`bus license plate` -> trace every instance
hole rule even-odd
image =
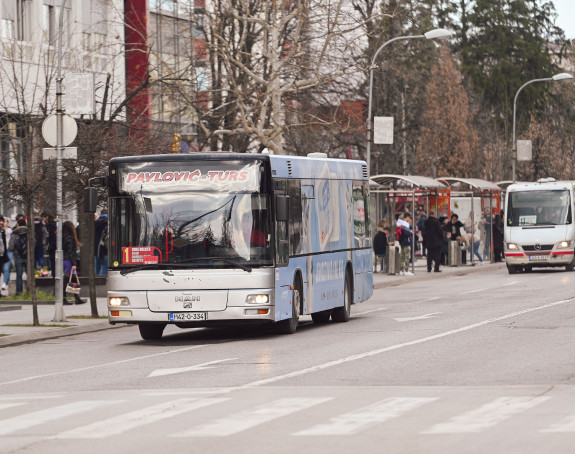
[[[200,321],[207,320],[207,313],[203,312],[184,312],[182,313],[169,313],[169,321]]]
[[[550,257],[546,255],[532,255],[534,256],[530,256],[529,259],[531,261],[544,261],[548,259]]]

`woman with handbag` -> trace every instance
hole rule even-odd
[[[66,284],[64,287],[64,304],[70,305],[75,304],[82,304],[86,303],[86,300],[81,299],[77,293],[74,293],[74,302],[68,302],[66,299],[66,288],[68,283],[72,283],[73,275],[77,284],[79,281],[76,270],[77,268],[77,259],[76,250],[81,244],[78,239],[74,225],[70,220],[63,223],[62,232],[63,265],[64,269],[64,283]]]

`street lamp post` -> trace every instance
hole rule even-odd
[[[55,315],[53,321],[65,321],[65,317],[63,309],[64,292],[63,273],[62,227],[62,167],[63,143],[64,128],[63,127],[63,119],[64,113],[62,99],[63,94],[62,83],[62,50],[64,10],[66,0],[62,0],[60,9],[59,22],[58,52],[57,57],[56,92],[56,120],[57,118],[56,146],[57,157],[56,164],[56,204],[57,226],[57,241],[55,255]]]
[[[396,37],[389,40],[380,46],[375,53],[372,59],[370,68],[368,105],[367,126],[367,144],[366,148],[367,160],[367,166],[368,176],[371,176],[371,140],[372,118],[371,114],[372,110],[373,75],[376,61],[379,54],[385,47],[393,42],[401,40],[419,39],[423,38],[430,39],[434,39],[451,37],[453,35],[450,31],[443,29],[434,29],[422,35],[404,36]]]
[[[560,73],[548,78],[534,79],[527,82],[520,87],[516,93],[514,100],[513,107],[513,125],[512,129],[513,133],[512,144],[512,180],[514,184],[516,180],[517,147],[516,142],[516,104],[519,93],[528,85],[537,82],[558,81],[562,80],[573,79],[573,75],[566,73]]]

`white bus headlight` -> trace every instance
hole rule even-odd
[[[124,297],[110,297],[109,300],[109,305],[112,306],[128,306],[130,305],[129,300],[128,298]]]
[[[268,304],[269,302],[269,295],[265,294],[255,294],[253,295],[248,295],[246,298],[246,303],[249,304]]]
[[[559,243],[558,242],[557,248],[560,249],[565,249],[570,247],[571,245],[571,241],[563,241]]]
[[[507,243],[507,249],[510,250],[519,250],[519,246],[517,244],[513,243]]]

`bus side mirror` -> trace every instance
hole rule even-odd
[[[93,187],[89,187],[84,189],[84,213],[96,213],[97,209],[98,199],[98,193],[97,188]]]
[[[278,195],[276,198],[276,221],[289,221],[289,196],[282,195]]]

